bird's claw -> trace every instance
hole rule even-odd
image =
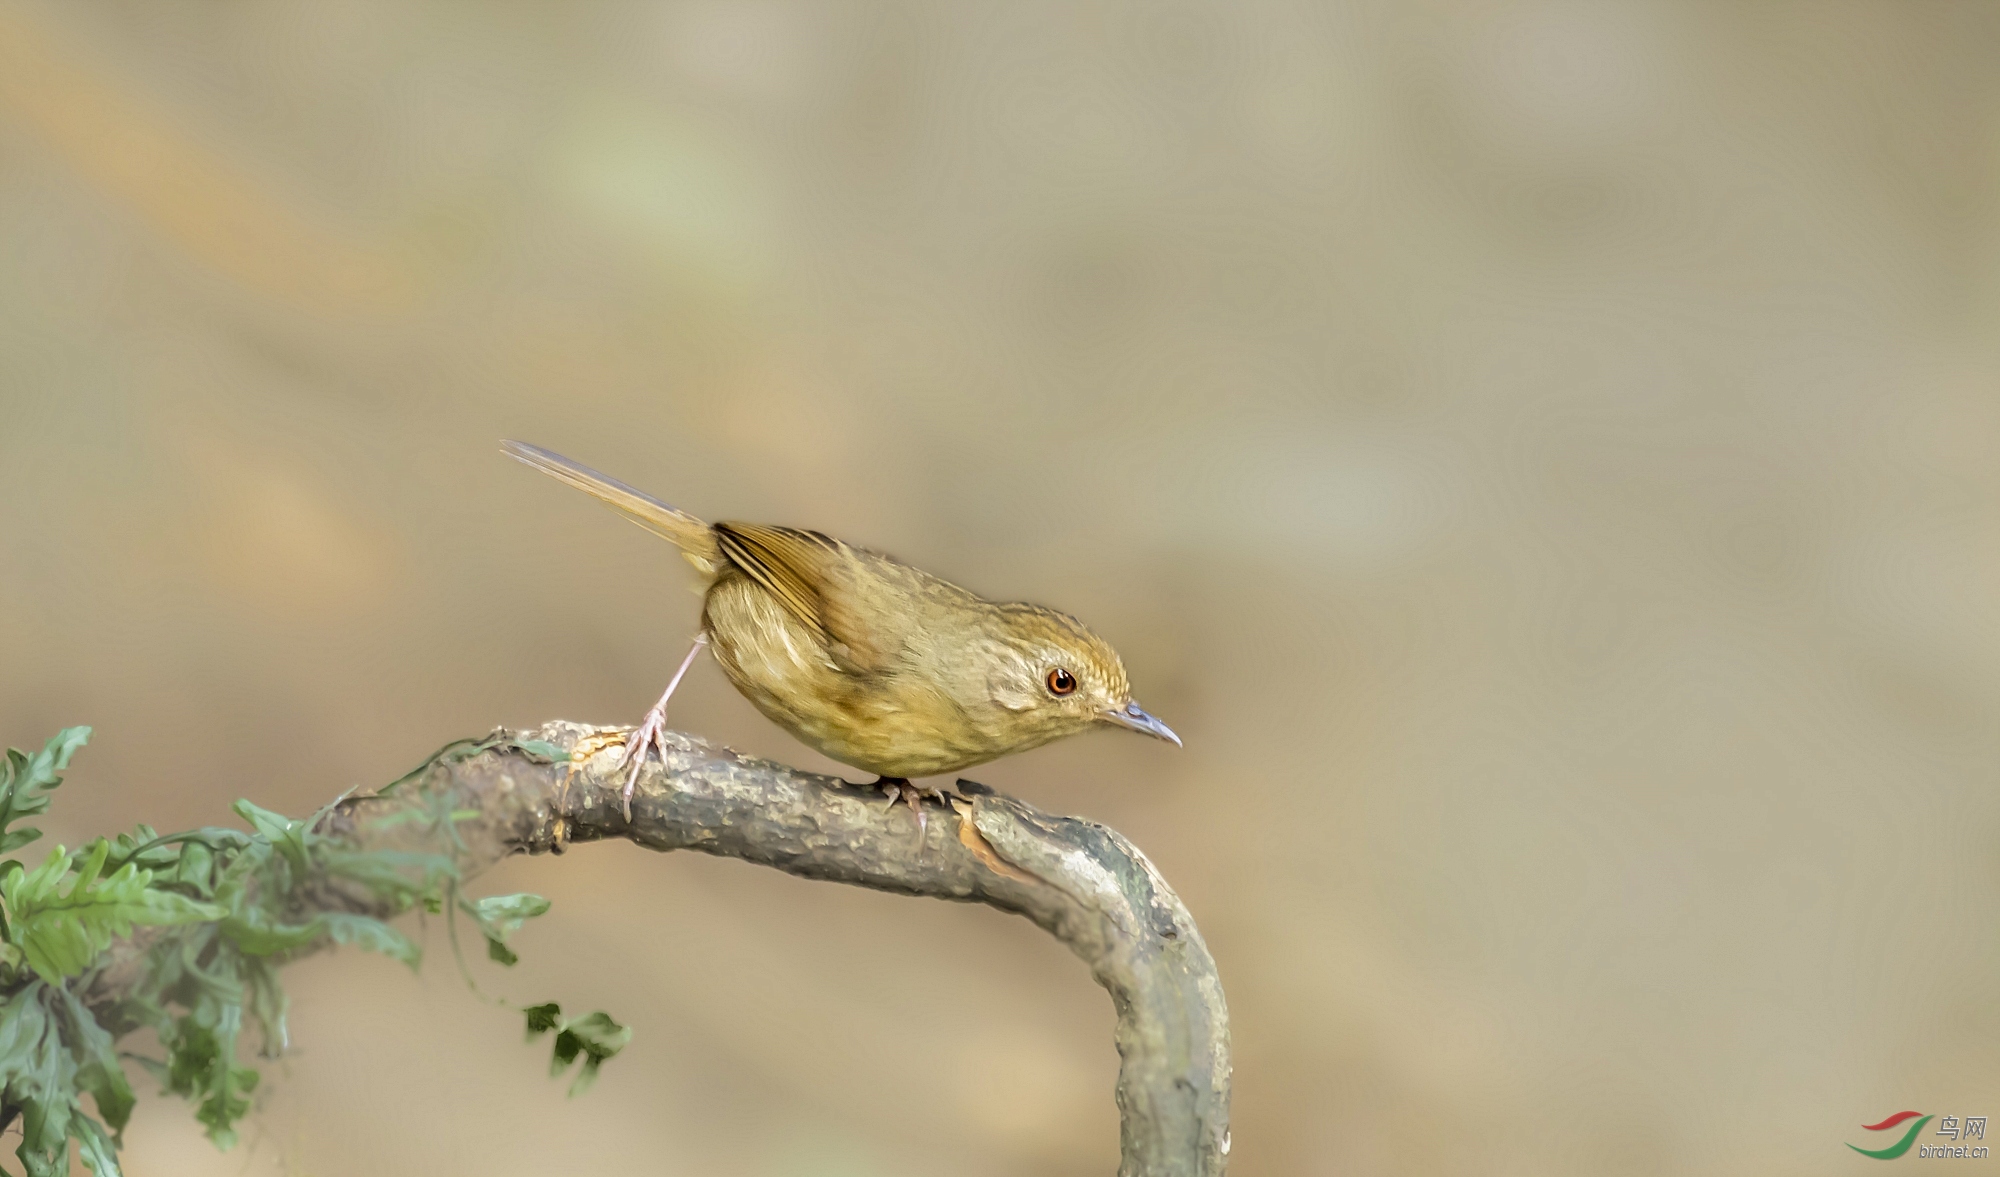
[[[664,740],[665,724],[665,712],[663,707],[657,706],[649,710],[639,726],[635,728],[625,744],[620,764],[628,770],[621,796],[622,815],[628,823],[631,819],[631,801],[649,751],[657,750],[662,764],[666,763],[667,747]]]
[[[934,797],[949,806],[952,795],[949,791],[934,785],[916,785],[906,779],[884,778],[874,783],[886,793],[888,799],[883,810],[884,814],[890,813],[899,801],[907,803],[917,821],[919,842],[923,839],[927,828],[927,814],[923,805],[924,798]]]
[[[657,750],[662,764],[666,763],[668,749],[664,738],[666,709],[671,698],[698,655],[709,640],[705,632],[696,636],[689,651],[657,703],[650,709],[625,743],[620,766],[629,770],[621,795],[621,809],[624,820],[629,823],[632,817],[631,801],[649,751]]]

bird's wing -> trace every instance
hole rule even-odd
[[[715,537],[705,522],[639,490],[546,449],[516,440],[503,441],[503,453],[603,501],[640,526],[675,543],[701,572],[712,577],[721,564]]]
[[[895,627],[906,619],[896,609],[868,609],[864,601],[874,580],[863,566],[864,554],[818,532],[771,525],[725,522],[714,527],[723,557],[780,601],[787,610],[826,639],[833,659],[849,672],[874,673],[887,669],[902,643]]]

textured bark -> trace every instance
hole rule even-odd
[[[1226,1007],[1212,958],[1185,907],[1142,853],[1114,831],[1096,823],[1048,814],[965,781],[951,811],[931,804],[921,847],[907,806],[886,812],[879,792],[734,753],[682,734],[668,732],[666,763],[650,762],[637,784],[629,823],[620,810],[617,742],[624,732],[556,721],[534,731],[496,733],[498,745],[462,758],[444,755],[417,778],[373,796],[346,799],[328,815],[326,830],[366,848],[439,851],[439,829],[453,830],[449,848],[466,878],[512,854],[558,852],[572,844],[620,837],[657,851],[689,849],[771,866],[791,874],[919,896],[984,903],[1025,916],[1069,946],[1110,994],[1116,1012],[1123,1177],[1210,1177],[1226,1170],[1230,1076]],[[582,762],[549,764],[513,745],[531,739],[569,750],[589,739]],[[366,897],[330,892],[327,905],[366,908]]]

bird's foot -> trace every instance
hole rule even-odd
[[[697,636],[690,650],[660,698],[625,739],[618,766],[627,770],[627,777],[621,793],[621,810],[625,820],[630,823],[632,798],[649,752],[657,750],[663,766],[667,758],[667,747],[664,737],[667,704],[708,639],[705,633]],[[620,740],[613,733],[598,733],[579,741],[571,750],[571,778],[585,760]],[[565,789],[570,781],[566,776]]]
[[[631,801],[649,751],[657,749],[662,765],[666,763],[667,749],[664,738],[665,728],[665,698],[649,710],[624,744],[620,765],[627,768],[627,776],[621,795],[621,808],[624,819],[629,822],[631,818]]]
[[[625,819],[630,821],[630,801],[647,752],[656,747],[665,761],[664,711],[656,707],[648,712],[644,720],[628,734],[618,730],[597,732],[579,739],[570,751],[570,764],[563,783],[565,792],[588,761],[609,748],[617,747],[621,749],[614,768],[628,770],[626,782],[621,795]]]
[[[904,778],[894,778],[882,777],[873,786],[879,788],[887,795],[888,800],[882,812],[887,813],[900,801],[908,804],[917,821],[919,841],[923,839],[927,826],[927,814],[922,802],[927,798],[934,797],[949,806],[952,793],[935,785],[917,785]]]

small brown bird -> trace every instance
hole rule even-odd
[[[655,744],[664,756],[665,706],[703,645],[709,646],[729,679],[758,710],[804,742],[837,760],[878,774],[893,803],[900,797],[922,818],[920,797],[939,790],[912,787],[908,778],[954,772],[1102,725],[1116,725],[1179,744],[1176,733],[1133,702],[1123,663],[1111,646],[1067,614],[1030,604],[992,602],[917,568],[814,531],[734,522],[711,524],[550,451],[507,440],[504,453],[607,503],[643,527],[674,542],[706,582],[701,634],[664,693],[627,743],[626,812],[643,758]]]

